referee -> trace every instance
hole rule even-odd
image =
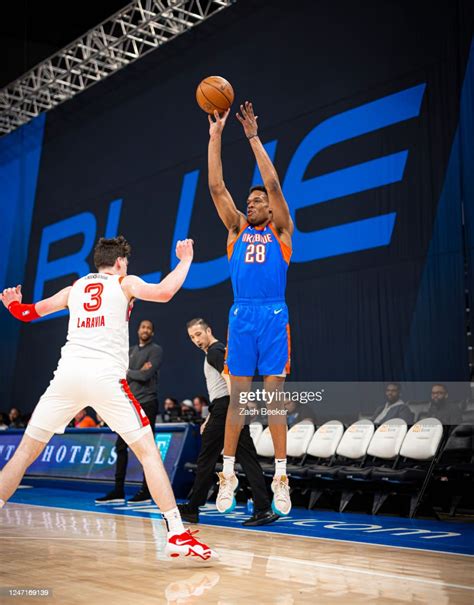
[[[199,523],[199,506],[204,506],[212,482],[216,463],[223,449],[226,417],[229,404],[229,391],[227,383],[221,374],[224,368],[225,346],[214,337],[211,329],[207,322],[201,318],[195,318],[187,323],[188,334],[193,343],[205,352],[204,370],[210,402],[209,415],[201,427],[202,439],[201,449],[198,457],[196,475],[190,500],[187,504],[178,505],[183,520],[192,523]],[[280,518],[272,510],[264,477],[250,433],[248,425],[244,425],[240,434],[236,456],[247,476],[253,495],[255,509],[253,515],[242,524],[248,526],[256,526],[268,524]]]

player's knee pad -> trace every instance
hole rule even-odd
[[[137,441],[146,434],[150,432],[151,434],[151,427],[148,425],[138,429],[120,434],[123,439],[129,446]]]
[[[54,433],[38,427],[33,426],[30,424],[28,424],[25,431],[25,434],[32,438],[36,440],[44,443],[48,443],[52,437]]]

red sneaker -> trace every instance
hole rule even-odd
[[[189,557],[194,557],[203,561],[215,560],[219,558],[218,554],[212,550],[205,544],[197,540],[194,536],[199,530],[192,532],[188,530],[181,534],[175,534],[169,537],[165,549],[165,555],[171,558],[177,558],[181,556]]]

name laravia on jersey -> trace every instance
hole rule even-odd
[[[92,317],[88,317],[82,320],[79,316],[77,319],[77,328],[88,328],[105,327],[105,318],[102,314],[101,316]]]

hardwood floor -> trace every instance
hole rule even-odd
[[[211,565],[165,560],[161,553],[165,537],[162,522],[148,519],[74,511],[9,503],[0,513],[0,585],[3,589],[2,603],[43,603],[104,605],[205,603],[222,605],[259,604],[291,605],[302,603],[334,604],[383,603],[416,603],[470,605],[474,602],[473,558],[457,555],[252,532],[202,526],[199,534],[221,554],[221,560]],[[41,598],[8,597],[4,588],[52,588],[53,597]]]

